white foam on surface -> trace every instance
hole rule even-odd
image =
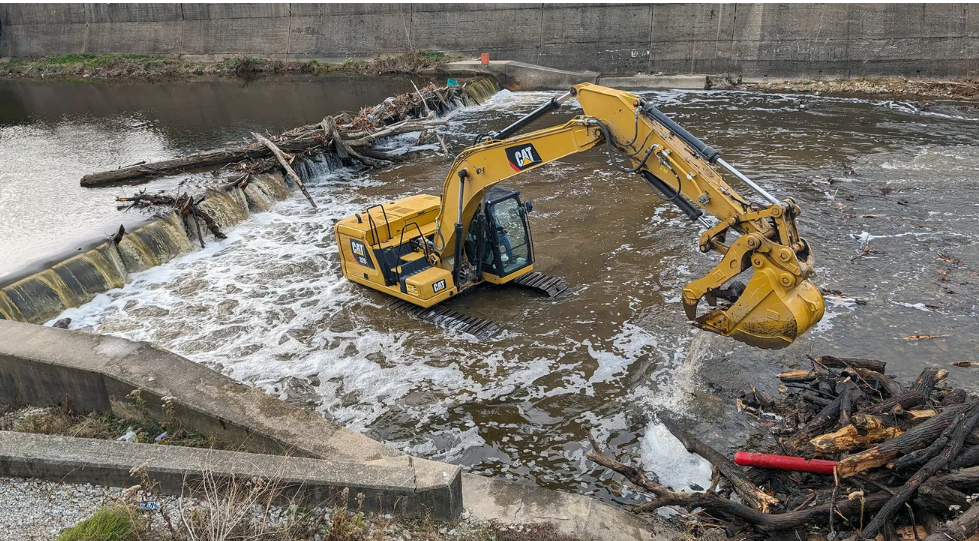
[[[712,467],[708,461],[693,453],[687,452],[684,446],[663,424],[653,421],[647,426],[640,443],[640,459],[645,469],[656,474],[661,484],[675,491],[693,492],[706,490],[711,483]]]

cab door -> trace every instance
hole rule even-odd
[[[493,189],[488,196],[498,195],[491,200],[489,196],[485,205],[487,226],[486,237],[492,253],[485,260],[483,271],[499,278],[503,278],[528,266],[533,263],[533,254],[532,239],[527,218],[527,211],[519,197],[519,193],[507,190],[505,194],[495,193]]]

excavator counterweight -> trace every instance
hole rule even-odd
[[[418,195],[370,208],[338,222],[335,227],[345,277],[426,309],[483,283],[506,284],[531,274],[535,257],[528,217],[531,207],[520,200],[520,194],[497,185],[506,178],[604,143],[608,149],[610,164],[620,171],[637,174],[656,192],[704,228],[699,241],[700,251],[721,253],[721,261],[704,276],[684,286],[682,300],[687,317],[699,327],[762,348],[781,348],[790,344],[820,320],[824,310],[822,295],[809,279],[814,273],[814,259],[808,243],[797,233],[795,219],[802,211],[792,199],[778,200],[724,160],[719,153],[680,127],[651,103],[629,92],[582,83],[501,131],[484,135],[457,156],[445,180],[441,196]],[[572,97],[576,97],[584,112],[564,124],[516,135],[526,125]],[[728,185],[712,165],[725,169],[766,200],[763,204],[748,201]],[[702,300],[710,306],[704,313],[697,313]],[[704,217],[705,211],[718,220],[713,224]]]

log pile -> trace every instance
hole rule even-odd
[[[737,400],[737,409],[768,428],[775,440],[752,451],[791,457],[777,460],[809,466],[817,462],[810,459],[830,460],[826,475],[781,469],[744,468],[668,419],[660,419],[690,452],[700,455],[715,467],[711,487],[703,492],[677,492],[648,477],[644,471],[603,454],[595,441],[589,459],[624,476],[649,500],[633,508],[637,512],[649,512],[668,506],[678,510],[695,529],[724,528],[728,537],[795,539],[869,539],[898,540],[898,529],[907,528],[916,540],[927,529],[927,541],[965,541],[979,530],[979,476],[979,397],[946,385],[947,371],[928,367],[907,387],[885,374],[886,362],[826,356],[811,360],[811,369],[780,373],[781,394],[770,399],[752,387]]]
[[[280,165],[283,159],[291,165],[296,158],[307,158],[323,152],[336,152],[341,158],[355,161],[373,167],[399,161],[400,157],[373,149],[374,143],[381,138],[404,133],[429,131],[448,122],[437,118],[462,104],[466,88],[457,86],[441,87],[430,85],[416,91],[394,96],[375,106],[362,108],[357,115],[343,114],[325,118],[319,123],[301,126],[273,136],[252,135],[254,140],[155,162],[143,162],[107,171],[86,174],[79,183],[84,187],[94,187],[123,182],[143,181],[158,177],[222,167],[231,167],[241,172],[262,173]]]

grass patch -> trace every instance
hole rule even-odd
[[[75,526],[65,530],[57,536],[57,541],[139,541],[146,530],[146,522],[143,517],[126,506],[116,505],[101,508],[91,517],[84,520]]]

